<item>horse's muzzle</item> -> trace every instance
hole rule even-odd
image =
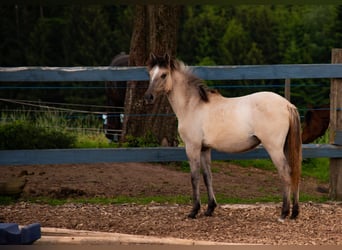
[[[144,98],[146,104],[153,104],[154,102],[154,96],[150,93],[145,93]]]

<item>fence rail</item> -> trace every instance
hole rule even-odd
[[[138,81],[143,81],[148,80],[148,74],[145,67],[109,67],[104,67],[0,67],[0,81],[7,82],[48,82],[71,81],[127,81],[131,80]],[[235,66],[189,66],[197,76],[205,80],[241,80],[264,79],[293,79],[316,78],[342,78],[342,64],[287,64],[283,65],[257,65]]]
[[[44,164],[73,164],[80,163],[84,164],[91,163],[131,162],[159,162],[182,161],[187,160],[184,147],[158,147],[156,148],[126,148],[104,149],[54,149],[32,150],[0,150],[0,165],[21,165]],[[320,158],[324,157],[331,158],[342,158],[342,146],[331,145],[327,144],[303,144],[303,158]],[[212,160],[228,160],[251,159],[265,159],[269,158],[268,154],[264,148],[261,146],[253,150],[242,153],[224,153],[213,150],[212,155]]]

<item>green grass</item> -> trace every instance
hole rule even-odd
[[[17,202],[17,198],[12,196],[6,196],[0,195],[0,205],[9,205]]]
[[[101,133],[81,133],[76,136],[75,148],[113,148],[118,147],[118,144],[109,142],[109,141],[105,136],[103,132],[99,132]]]
[[[85,198],[81,198],[59,199],[44,197],[39,197],[24,199],[17,199],[12,197],[4,196],[0,196],[0,205],[9,205],[17,202],[18,201],[24,201],[32,203],[47,204],[52,206],[56,206],[65,204],[69,203],[84,204],[97,204],[101,205],[120,204],[135,204],[144,205],[152,203],[167,204],[191,204],[191,197],[187,195],[179,195],[175,196],[159,196],[137,197],[121,196],[110,198],[101,197]],[[218,204],[249,204],[271,202],[281,202],[281,195],[266,195],[262,197],[247,198],[229,197],[226,195],[221,194],[217,194],[216,196]],[[320,196],[322,197],[313,196],[302,193],[300,195],[300,201],[303,202],[325,202],[329,200],[327,196]],[[206,204],[207,200],[206,194],[201,197],[202,204]]]
[[[70,113],[58,112],[54,111],[38,113],[33,114],[28,111],[22,110],[18,110],[11,113],[0,112],[0,129],[3,128],[10,133],[8,127],[13,128],[17,128],[19,123],[24,125],[20,129],[21,133],[19,133],[20,137],[16,142],[12,140],[13,144],[18,143],[10,148],[19,148],[23,147],[23,142],[26,142],[25,138],[30,138],[34,132],[37,133],[43,131],[52,135],[69,135],[73,137],[72,147],[77,148],[109,148],[118,147],[119,145],[115,143],[112,143],[106,138],[102,128],[103,124],[101,119],[94,115],[87,115],[74,118],[74,114]],[[26,147],[36,148],[36,146],[31,143]],[[41,142],[36,142],[42,147],[45,147]],[[61,140],[64,138],[60,137],[55,139]]]
[[[103,129],[103,121],[96,115],[90,114],[79,116],[72,113],[68,113],[55,111],[45,112],[32,114],[31,112],[23,110],[18,110],[11,113],[0,112],[0,129],[5,126],[7,131],[7,127],[13,127],[18,123],[23,123],[27,129],[20,134],[20,138],[26,138],[26,135],[32,131],[37,131],[44,130],[63,133],[61,134],[69,134],[75,137],[75,141],[71,144],[73,148],[106,148],[129,147],[152,147],[159,146],[159,143],[157,139],[151,132],[147,131],[145,135],[141,137],[135,137],[128,135],[126,137],[126,142],[122,143],[118,143],[110,142],[105,136]],[[23,145],[16,145],[19,148]]]
[[[258,203],[277,202],[281,202],[282,198],[280,194],[278,195],[267,195],[260,197],[247,198],[227,197],[226,195],[218,194],[217,193],[216,197],[219,204],[251,204]],[[306,193],[301,193],[300,196],[300,202],[310,202],[308,201],[315,202],[319,202],[319,203],[328,201],[329,199],[328,197],[324,196],[319,197],[305,194]]]
[[[306,159],[303,161],[302,168],[302,176],[312,177],[317,179],[322,182],[325,183],[329,182],[329,171],[330,173],[329,166],[329,159],[327,158],[314,158],[312,159]]]
[[[113,204],[125,204],[129,203],[132,204],[148,204],[153,202],[157,203],[186,204],[190,204],[192,199],[188,196],[176,195],[178,196],[155,196],[139,197],[119,196],[111,198],[100,197],[84,198],[76,198],[60,199],[45,197],[35,197],[24,199],[17,199],[12,197],[6,196],[0,196],[0,205],[7,205],[15,203],[18,201],[24,201],[32,203],[48,204],[53,206],[62,205],[67,203],[90,204],[100,204],[104,205]]]
[[[244,167],[254,167],[259,169],[272,171],[276,171],[276,169],[271,160],[267,159],[257,159],[253,160],[233,160],[229,161],[230,163]]]
[[[302,176],[305,177],[312,177],[317,179],[322,182],[326,182],[325,183],[329,182],[329,159],[327,158],[312,158],[310,159],[304,159],[302,163]],[[253,160],[233,160],[228,162],[244,167],[253,167],[258,168],[264,170],[272,171],[276,171],[276,169],[271,160],[265,159],[257,159]]]
[[[310,159],[304,159],[302,165],[302,176],[307,176],[315,178],[322,182],[326,182],[325,183],[329,182],[329,165],[330,163],[328,158],[312,158]],[[316,144],[329,144],[329,128],[324,135],[317,139],[312,143]]]

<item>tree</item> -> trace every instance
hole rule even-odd
[[[222,39],[220,46],[221,53],[229,65],[234,65],[243,64],[244,60],[246,56],[246,47],[249,47],[248,44],[249,43],[248,34],[244,29],[241,23],[237,19],[232,19],[228,24],[225,32]]]
[[[181,7],[176,6],[154,5],[148,6],[136,6],[135,20],[131,42],[129,66],[145,66],[150,52],[161,54],[168,53],[172,56],[176,55],[177,34]],[[143,137],[151,133],[155,136],[160,144],[170,146],[174,146],[178,144],[177,135],[177,121],[165,95],[160,97],[153,106],[144,105],[143,95],[147,88],[147,82],[128,82],[127,86],[125,102],[125,115],[124,119],[122,139],[125,139],[126,135],[131,135],[137,137]]]
[[[183,16],[182,24],[180,28],[179,51],[182,60],[184,60],[188,65],[200,64],[204,65],[205,60],[215,64],[221,64],[226,59],[222,56],[222,52],[219,48],[222,39],[222,35],[225,31],[226,24],[229,20],[234,9],[233,7],[222,8],[221,6],[196,6],[186,7]]]
[[[341,48],[342,46],[342,5],[339,5],[336,9],[336,18],[334,27],[335,29],[334,47],[337,48]]]

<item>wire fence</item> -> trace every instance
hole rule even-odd
[[[51,91],[62,90],[69,91],[78,90],[101,91],[105,97],[105,89],[118,89],[127,88],[123,84],[117,85],[112,85],[104,84],[105,82],[110,83],[110,81],[148,80],[148,75],[144,67],[76,67],[72,68],[54,67],[32,67],[0,68],[0,79],[3,83],[0,87],[0,91],[15,91],[19,90],[28,91],[42,90]],[[324,87],[329,87],[331,83],[327,80],[332,77],[341,77],[341,66],[330,64],[312,64],[310,65],[266,65],[226,66],[209,67],[197,66],[189,66],[197,76],[207,81],[209,88],[222,89],[222,92],[233,89],[244,91],[257,89],[259,90],[263,89],[277,92],[282,95],[285,91],[285,83],[276,84],[275,79],[311,79],[311,81],[306,82],[302,80],[295,82],[291,82],[291,88]],[[11,104],[11,108],[2,108],[1,114],[10,114],[18,109],[21,113],[41,114],[55,112],[62,114],[63,119],[75,120],[82,119],[88,116],[94,116],[105,125],[109,118],[122,119],[123,116],[137,116],[141,117],[156,116],[174,116],[174,114],[157,114],[153,113],[137,114],[125,114],[124,107],[116,107],[105,105],[100,105],[60,102],[50,102],[38,100],[26,100],[11,98],[0,98],[1,103]],[[302,119],[306,111],[311,111],[330,110],[330,108],[312,105],[302,106],[297,105]],[[1,115],[0,122],[7,119],[8,115]],[[260,83],[255,84],[256,79],[263,79]],[[75,82],[83,82],[83,84],[75,84]],[[75,127],[75,129],[83,129],[80,127]]]

